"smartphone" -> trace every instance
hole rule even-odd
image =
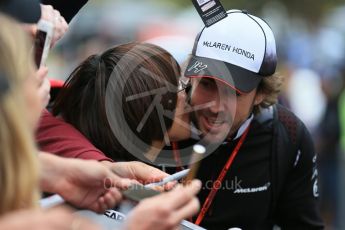
[[[34,53],[35,61],[37,68],[40,68],[43,64],[44,66],[50,49],[53,35],[54,25],[50,22],[44,20],[40,20],[38,23],[37,28],[37,32],[35,37],[34,48],[35,49]]]

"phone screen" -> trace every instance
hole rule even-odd
[[[47,33],[43,31],[39,30],[38,29],[35,39],[35,62],[38,69],[40,66],[41,61],[46,38],[47,37]]]

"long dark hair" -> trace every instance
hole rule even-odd
[[[116,115],[122,108],[126,122],[132,131],[140,140],[149,145],[155,140],[163,140],[164,133],[159,122],[160,115],[156,109],[152,111],[145,121],[143,126],[138,132],[137,128],[154,100],[155,95],[147,95],[131,101],[126,100],[128,97],[166,87],[169,89],[161,98],[160,104],[164,110],[174,111],[177,103],[177,90],[178,80],[180,73],[180,67],[174,58],[165,50],[157,46],[151,44],[137,43],[131,43],[117,46],[106,51],[100,55],[92,55],[83,62],[72,72],[58,96],[53,107],[53,114],[62,116],[65,121],[71,124],[87,137],[92,143],[109,157],[115,160],[136,160],[127,151],[125,146],[121,145],[119,139],[115,136],[108,119],[107,114],[106,101],[107,87],[110,79],[115,79],[117,85],[123,84],[123,87],[118,87],[116,91],[112,92],[116,97],[121,96],[120,100],[122,104],[111,107]],[[165,130],[169,130],[173,122],[171,118],[164,117]],[[119,126],[114,129],[121,129],[121,121]],[[148,149],[142,149],[143,154]],[[119,90],[123,91],[119,94]]]

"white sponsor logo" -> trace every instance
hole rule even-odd
[[[201,62],[197,61],[187,70],[190,71],[194,70],[194,73],[198,73],[207,68],[207,67],[209,67]]]
[[[313,163],[316,163],[317,159],[317,155],[315,155],[312,160]]]
[[[105,211],[104,215],[108,217],[109,218],[119,221],[123,221],[125,219],[125,215],[119,212],[112,210],[108,210],[106,211]]]
[[[216,5],[216,3],[217,2],[214,1],[210,2],[202,7],[201,8],[203,12],[204,12],[210,9]]]
[[[319,197],[318,184],[318,180],[315,180],[313,187],[313,193],[314,197]]]
[[[299,149],[295,160],[294,167],[296,167],[299,161],[301,155],[301,151]]]
[[[270,186],[270,182],[266,183],[264,186],[253,188],[245,188],[237,189],[233,192],[236,193],[255,193],[260,192],[267,191]]]
[[[318,170],[315,168],[314,167],[312,176],[311,180],[315,179],[318,175]]]
[[[208,2],[212,0],[197,0],[197,1],[199,5],[200,6],[207,3]]]
[[[205,47],[216,49],[219,49],[224,51],[228,51],[236,54],[241,55],[249,59],[255,60],[255,54],[246,50],[232,45],[218,42],[205,41],[201,44]]]

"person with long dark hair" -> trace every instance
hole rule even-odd
[[[101,213],[119,203],[122,197],[119,189],[125,189],[130,185],[129,181],[119,177],[102,164],[94,161],[87,161],[76,159],[66,159],[39,152],[34,142],[34,131],[39,120],[43,106],[39,91],[39,83],[30,51],[31,43],[19,25],[12,20],[0,15],[0,23],[3,27],[0,31],[0,118],[1,122],[0,135],[1,150],[0,155],[0,188],[2,197],[0,204],[0,229],[89,229],[95,230],[99,228],[90,222],[75,215],[69,209],[63,208],[40,210],[39,201],[39,191],[55,192],[62,196],[69,204]],[[147,199],[135,207],[126,221],[126,229],[174,229],[178,226],[182,219],[187,218],[197,212],[199,204],[194,196],[200,188],[200,182],[195,181],[190,185]],[[151,171],[157,178],[157,171]],[[162,206],[163,201],[167,203],[167,207]],[[121,166],[117,164],[118,174]],[[142,173],[149,170],[142,168]],[[123,166],[121,171],[126,171]],[[130,172],[135,175],[134,171]]]
[[[112,160],[135,160],[143,155],[150,160],[153,161],[161,149],[169,142],[188,138],[190,134],[188,114],[183,111],[186,104],[186,94],[182,91],[178,94],[178,88],[180,73],[180,67],[173,57],[165,50],[152,44],[134,43],[129,43],[112,48],[99,55],[92,55],[79,65],[71,74],[57,98],[53,108],[53,114],[62,118],[77,129],[96,147]]]

